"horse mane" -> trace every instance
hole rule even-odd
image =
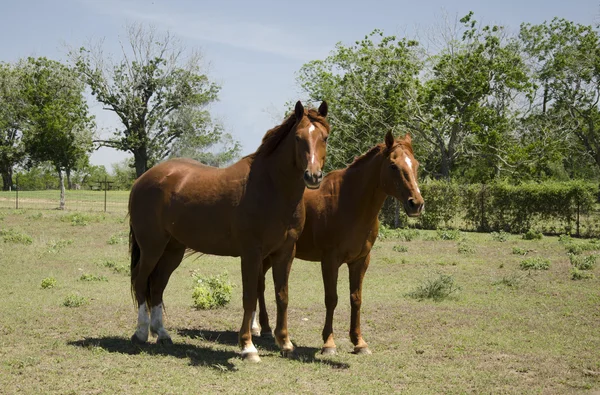
[[[262,140],[261,144],[254,153],[246,156],[246,158],[254,158],[260,155],[267,156],[273,153],[279,145],[287,136],[293,128],[296,122],[295,114],[292,112],[283,122],[283,123],[267,131]],[[327,130],[330,130],[330,126],[326,119],[319,114],[317,110],[309,109],[303,113],[314,123],[315,122],[322,124]]]
[[[409,152],[414,156],[414,154],[411,143],[410,143],[403,139],[399,140],[395,140],[394,145],[388,150],[384,142],[376,145],[364,154],[355,158],[353,162],[347,167],[350,168],[358,167],[380,153],[387,151],[391,152],[392,151],[399,146],[400,146],[405,150]]]

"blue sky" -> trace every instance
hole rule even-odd
[[[453,18],[460,17],[471,11],[475,11],[475,19],[486,24],[502,24],[516,32],[521,22],[540,23],[558,16],[583,24],[593,24],[600,21],[600,0],[562,0],[448,1],[438,0],[426,1],[372,0],[368,2],[351,0],[339,1],[307,1],[257,0],[253,1],[117,0],[64,0],[60,1],[24,0],[0,0],[0,61],[11,62],[27,56],[44,56],[65,61],[69,46],[77,48],[92,41],[104,40],[104,51],[118,57],[120,53],[119,38],[124,36],[124,27],[129,21],[153,24],[160,30],[169,30],[181,39],[186,48],[198,48],[203,53],[210,78],[222,86],[219,101],[211,106],[211,113],[223,122],[227,130],[243,144],[243,154],[254,152],[266,130],[278,122],[285,109],[285,102],[301,98],[301,93],[295,83],[295,74],[305,62],[326,57],[337,42],[351,44],[376,28],[383,29],[385,33],[412,37],[418,33],[422,34],[442,21],[443,14]],[[119,123],[92,98],[90,106],[97,119],[100,134],[107,137]],[[92,163],[105,165],[110,170],[110,164],[125,159],[129,154],[102,147],[91,156]]]

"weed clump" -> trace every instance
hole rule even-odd
[[[79,279],[80,281],[95,282],[106,282],[108,281],[107,277],[102,275],[86,274],[82,274],[82,275]]]
[[[19,232],[12,229],[0,229],[0,235],[5,243],[11,243],[29,245],[33,243],[32,237],[24,233]]]
[[[48,278],[44,278],[41,283],[41,288],[45,289],[49,289],[55,287],[57,283],[57,280],[53,277],[46,277]]]
[[[233,285],[229,280],[226,272],[220,275],[203,277],[193,272],[193,277],[195,281],[195,285],[192,296],[194,306],[198,309],[212,309],[225,306],[230,302],[232,293]]]
[[[69,294],[65,299],[62,304],[66,307],[79,307],[89,303],[89,300],[85,297],[75,294]]]
[[[408,247],[403,245],[396,245],[392,247],[393,250],[397,252],[408,252]]]
[[[490,235],[492,239],[493,240],[499,242],[506,242],[508,239],[509,234],[508,233],[503,231],[498,231],[500,232],[491,232]]]
[[[521,261],[520,266],[521,270],[548,270],[551,262],[547,259],[539,257],[532,257]]]
[[[529,229],[525,234],[523,234],[522,238],[526,240],[541,240],[543,237],[542,233],[533,229]]]
[[[435,301],[440,301],[459,291],[461,288],[455,284],[452,276],[441,274],[438,277],[425,280],[414,290],[408,293],[407,296],[420,300],[425,299],[432,299]]]

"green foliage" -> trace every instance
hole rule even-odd
[[[89,302],[88,298],[72,293],[68,295],[67,295],[64,300],[62,304],[63,306],[73,308],[82,306],[88,304]]]
[[[33,239],[28,235],[24,233],[16,231],[12,229],[0,229],[0,235],[5,243],[12,243],[29,245],[33,243]]]
[[[572,254],[568,254],[571,265],[575,268],[579,270],[591,270],[596,265],[597,255],[591,255],[585,256]]]
[[[490,235],[492,239],[493,240],[499,242],[505,242],[508,240],[509,234],[501,230],[502,231],[496,232],[491,232]]]
[[[525,240],[541,240],[543,237],[542,233],[533,229],[529,229],[526,233],[523,234],[522,238]]]
[[[432,299],[435,301],[440,301],[459,291],[461,288],[455,284],[452,276],[441,274],[437,277],[428,279],[423,282],[415,289],[407,294],[409,297],[421,300],[424,299]]]
[[[102,275],[86,274],[82,274],[79,280],[81,281],[92,282],[106,282],[108,281],[107,277]]]
[[[130,266],[125,264],[121,264],[114,260],[110,259],[103,259],[105,260],[101,261],[101,266],[111,269],[113,272],[119,274],[130,275]]]
[[[548,270],[550,266],[550,260],[540,257],[532,257],[521,261],[520,266],[521,270]]]
[[[458,242],[458,253],[463,254],[473,254],[476,252],[476,248],[469,242],[466,240],[462,240]]]
[[[105,217],[102,215],[98,215],[81,213],[73,213],[66,215],[61,216],[61,221],[66,222],[70,222],[74,226],[86,226],[90,223],[103,221]]]
[[[600,239],[593,239],[586,241],[577,241],[574,239],[568,238],[564,238],[562,242],[568,254],[578,255],[585,251],[589,251],[600,250]]]
[[[48,278],[44,278],[41,283],[41,288],[46,289],[54,288],[57,284],[57,280],[53,277],[46,277]]]
[[[67,240],[60,240],[56,241],[52,240],[47,243],[48,250],[47,250],[49,253],[56,254],[60,252],[65,248],[73,243],[73,239],[69,239]]]
[[[578,267],[572,267],[570,271],[572,281],[573,280],[577,280],[592,279],[594,276],[594,274],[590,272],[582,271],[583,270],[576,268]]]
[[[525,248],[517,247],[513,247],[512,250],[512,254],[517,255],[521,255],[523,256],[527,254],[530,250]]]
[[[230,302],[233,285],[228,278],[227,273],[215,276],[204,277],[196,273],[195,272],[192,276],[195,282],[195,285],[192,296],[194,306],[198,309],[212,309],[225,306]]]
[[[128,244],[129,240],[129,236],[128,232],[123,231],[112,235],[111,236],[107,242],[110,245],[123,245]]]
[[[408,252],[408,247],[403,245],[396,245],[392,247],[393,250],[397,252]]]
[[[36,190],[57,189],[59,188],[57,175],[56,174],[56,170],[51,169],[47,164],[40,164],[29,169],[16,172],[15,177],[15,183],[18,183],[19,190],[28,191]]]
[[[419,231],[415,229],[392,229],[385,225],[381,224],[379,229],[378,238],[379,240],[396,239],[403,241],[411,241],[419,237],[420,235]]]
[[[460,239],[462,233],[458,230],[450,229],[436,229],[437,237],[440,240],[456,240]]]

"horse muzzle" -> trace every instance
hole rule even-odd
[[[303,177],[306,187],[310,189],[318,189],[323,178],[323,174],[320,170],[315,173],[311,172],[308,170],[306,170],[303,175]]]
[[[423,210],[424,206],[424,200],[421,198],[416,198],[410,197],[412,198],[408,198],[404,204],[404,208],[406,213],[409,217],[416,217],[420,216]]]

